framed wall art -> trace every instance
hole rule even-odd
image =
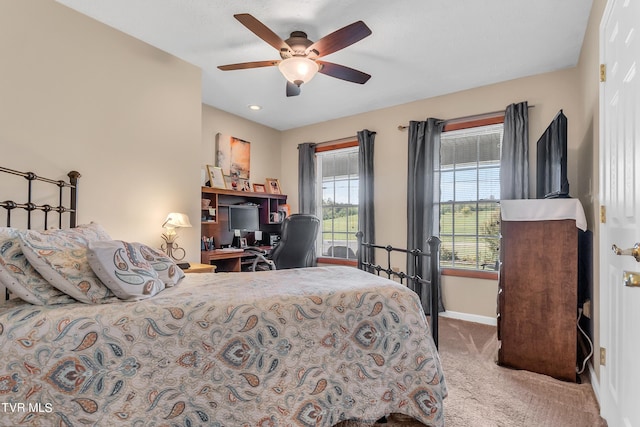
[[[250,142],[231,136],[218,133],[216,137],[215,166],[222,168],[224,175],[242,179],[250,179]]]

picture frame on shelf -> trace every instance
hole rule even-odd
[[[260,184],[254,183],[253,186],[253,191],[255,192],[259,192],[266,193],[266,188],[264,184]]]
[[[274,212],[270,213],[270,217],[269,219],[270,223],[275,224],[279,224],[280,222],[281,224],[284,219],[285,213],[282,211],[277,211],[279,212]]]
[[[249,180],[245,179],[240,179],[239,182],[239,188],[241,191],[248,192],[252,192],[251,186]]]
[[[210,187],[214,188],[218,188],[225,189],[227,188],[222,170],[222,168],[211,165],[207,165],[207,169],[209,177],[209,183]]]
[[[266,184],[267,192],[271,194],[282,194],[280,184],[278,179],[274,178],[266,178]]]
[[[288,204],[282,204],[278,206],[278,211],[283,213],[283,215],[282,220],[291,215],[290,205]]]
[[[225,182],[227,190],[228,189],[238,191],[240,190],[239,185],[239,181],[237,177],[224,175]]]

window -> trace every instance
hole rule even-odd
[[[321,219],[321,238],[318,243],[318,252],[323,257],[356,260],[357,243],[356,234],[358,230],[358,191],[359,187],[358,160],[358,152],[357,141],[356,146],[317,152],[316,155],[318,215]]]
[[[440,181],[440,211],[441,267],[474,270],[496,270],[497,262],[499,258],[498,248],[499,242],[500,153],[503,125],[502,123],[450,131],[443,132],[441,140]]]

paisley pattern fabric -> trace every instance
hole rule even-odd
[[[348,267],[318,267],[253,273],[212,273],[190,274],[178,285],[145,300],[101,305],[73,304],[40,307],[12,300],[0,309],[0,402],[19,403],[44,410],[10,411],[8,405],[0,405],[0,421],[10,425],[119,426],[332,426],[345,419],[374,420],[390,412],[406,414],[430,426],[444,426],[443,403],[447,390],[439,359],[417,295],[400,284]]]
[[[59,229],[40,232],[32,230],[20,231],[20,237],[22,250],[29,263],[53,286],[77,300],[85,303],[94,304],[110,302],[115,299],[112,293],[95,275],[87,261],[87,248],[90,241],[111,240],[107,233],[99,224],[93,223],[70,229]]]
[[[4,227],[0,227],[0,282],[13,293],[23,300],[36,305],[45,305],[67,303],[75,302],[75,300],[51,285],[30,265],[23,253],[20,245],[19,232],[17,229]]]
[[[131,243],[118,240],[110,240],[106,241],[89,242],[87,254],[88,262],[96,276],[121,300],[136,300],[150,298],[166,288],[164,282],[160,280],[156,271],[145,257],[146,250],[141,251],[141,247],[148,248],[138,243]]]
[[[138,249],[145,260],[150,263],[160,278],[164,283],[167,288],[175,285],[186,275],[176,264],[171,258],[161,251],[156,250],[143,244],[137,243],[132,244]]]

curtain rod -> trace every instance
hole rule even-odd
[[[325,141],[319,142],[315,144],[317,145],[321,145],[336,144],[344,142],[348,142],[350,141],[357,140],[357,135],[352,135],[354,136],[350,136],[338,139]]]
[[[477,120],[494,117],[500,114],[504,114],[506,110],[501,110],[497,111],[460,117],[444,120],[444,123],[447,124],[464,121],[473,120]],[[399,131],[404,131],[410,126],[406,125],[399,125],[398,128]],[[528,105],[528,108],[534,108],[536,105]]]
[[[354,135],[352,136],[347,136],[343,138],[337,139],[333,139],[328,141],[316,142],[311,142],[317,147],[321,147],[327,145],[339,144],[343,142],[347,142],[356,141],[358,140],[358,135]],[[301,148],[299,143],[297,148]]]
[[[352,141],[357,140],[357,135],[353,135],[355,136],[346,137],[338,139],[319,142],[318,143],[314,143],[316,147],[317,146],[321,146],[333,144],[338,144],[344,142],[348,142]]]

